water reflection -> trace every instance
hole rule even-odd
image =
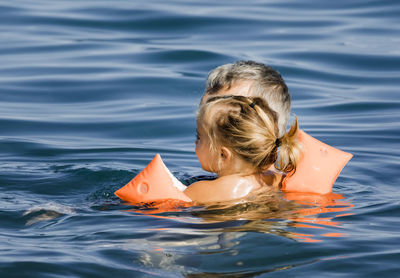
[[[294,264],[288,264],[288,265],[271,268],[266,269],[259,271],[250,271],[222,272],[209,272],[191,273],[187,273],[183,276],[189,278],[204,277],[210,278],[217,277],[236,278],[257,277],[262,274],[270,273],[280,271],[286,270],[297,267],[309,264],[311,264],[317,261],[318,260],[313,260],[311,261],[302,263]]]
[[[163,202],[147,204],[141,206],[137,206],[129,211],[140,214],[144,214],[155,218],[174,219],[182,222],[182,212],[191,216],[188,221],[192,224],[197,223],[201,223],[214,231],[223,233],[230,232],[242,233],[249,232],[257,232],[273,234],[297,240],[309,242],[314,242],[321,241],[321,239],[312,239],[316,236],[329,237],[342,237],[347,235],[336,231],[341,226],[340,217],[351,215],[350,211],[353,206],[343,195],[336,193],[332,193],[324,195],[301,193],[278,193],[264,192],[256,196],[251,196],[247,199],[235,204],[229,203],[220,203],[202,207],[194,207],[190,204],[178,201],[170,200]],[[322,231],[328,228],[330,229],[325,233],[317,233],[318,230]],[[335,228],[334,232],[330,231]]]
[[[352,203],[345,199],[343,195],[335,193],[326,194],[326,195],[290,193],[286,193],[285,198],[305,207],[295,210],[295,215],[289,218],[292,222],[292,225],[297,228],[313,229],[312,233],[305,233],[292,232],[296,239],[308,242],[319,242],[323,239],[316,239],[315,236],[316,230],[323,230],[328,227],[333,227],[340,228],[341,224],[340,220],[338,218],[353,214],[349,212],[345,213],[355,206]],[[338,232],[329,232],[325,233],[320,233],[319,236],[326,237],[341,237],[348,236],[344,233]]]
[[[242,254],[252,241],[247,238],[256,232],[265,235],[271,235],[297,242],[316,243],[328,238],[342,237],[347,235],[339,232],[341,225],[340,217],[350,214],[350,209],[354,206],[340,194],[315,195],[311,194],[285,193],[263,193],[256,197],[252,196],[246,200],[237,204],[227,203],[214,204],[206,207],[193,207],[181,202],[168,201],[164,202],[147,204],[140,206],[130,206],[129,214],[143,219],[139,221],[147,221],[136,234],[143,234],[138,238],[126,240],[121,247],[125,250],[134,251],[137,255],[134,263],[151,270],[163,270],[163,275],[174,273],[180,273],[187,277],[250,277],[260,274],[288,269],[299,266],[299,262],[289,262],[285,265],[275,267],[264,265],[259,272],[254,272],[254,267],[244,271],[239,269],[253,262],[252,256]],[[227,260],[238,268],[228,273],[207,271],[201,268],[202,263],[222,254],[226,256]],[[261,243],[257,248],[270,247],[267,236],[266,241]],[[300,265],[315,263],[314,259],[306,262],[302,261]],[[260,253],[258,249],[253,253]]]

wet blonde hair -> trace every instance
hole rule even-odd
[[[282,136],[286,131],[286,126],[290,116],[291,104],[291,100],[288,88],[280,73],[275,70],[270,66],[252,61],[238,61],[232,64],[227,64],[217,67],[209,73],[206,83],[205,95],[213,96],[217,96],[221,89],[229,89],[235,85],[243,81],[251,81],[252,84],[248,92],[249,96],[263,98],[268,104],[277,114],[278,127],[280,136]]]
[[[254,167],[259,171],[263,171],[273,164],[279,170],[285,172],[289,172],[296,169],[302,150],[301,144],[297,140],[298,121],[297,119],[288,132],[279,137],[279,131],[277,115],[262,98],[258,97],[228,96],[217,96],[209,99],[199,109],[197,116],[198,125],[202,126],[204,131],[210,142],[210,151],[216,151],[218,146],[224,146],[230,149],[234,154]]]

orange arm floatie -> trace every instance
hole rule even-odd
[[[300,129],[298,137],[304,148],[304,151],[295,173],[289,173],[282,183],[282,191],[286,192],[290,192],[326,194],[331,192],[334,183],[343,168],[353,155],[330,146],[312,137]],[[127,184],[114,193],[122,200],[132,203],[150,202],[168,199],[180,200],[186,202],[191,202],[191,199],[182,192],[187,188],[176,179],[164,164],[158,153],[145,169]]]
[[[116,196],[125,201],[132,203],[150,202],[168,199],[180,200],[187,202],[191,202],[191,199],[182,192],[187,187],[177,180],[168,169],[163,162],[159,154],[157,154],[151,162],[134,178],[126,185],[115,192]]]
[[[324,194],[330,193],[334,183],[342,169],[353,156],[352,154],[340,150],[326,144],[314,138],[303,131],[299,129],[298,139],[302,144],[304,148],[303,154],[299,161],[298,166],[295,172],[289,173],[282,183],[282,191],[291,192],[302,192]]]

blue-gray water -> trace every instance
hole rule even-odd
[[[249,1],[90,1],[17,0],[0,2],[0,277],[395,277],[400,269],[399,195],[400,81],[400,3],[396,0],[344,1],[293,0]],[[208,71],[219,65],[241,59],[250,59],[266,63],[279,70],[287,82],[293,98],[293,112],[299,117],[301,128],[324,142],[355,154],[334,185],[334,192],[344,196],[327,208],[310,207],[310,214],[272,207],[204,210],[196,207],[161,213],[122,204],[112,193],[132,178],[159,152],[177,177],[187,184],[203,174],[194,152],[195,112]],[[259,213],[258,217],[250,217],[253,209]]]

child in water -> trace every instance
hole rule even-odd
[[[301,152],[301,145],[297,142],[296,135],[298,128],[297,118],[289,131],[279,137],[279,131],[277,115],[262,98],[256,97],[232,96],[217,96],[210,98],[200,106],[197,117],[197,129],[196,154],[204,170],[215,173],[219,176],[216,180],[199,181],[189,186],[184,193],[194,201],[201,203],[228,201],[242,198],[259,189],[267,187],[272,190],[279,190],[283,178],[286,173],[296,168]]]

